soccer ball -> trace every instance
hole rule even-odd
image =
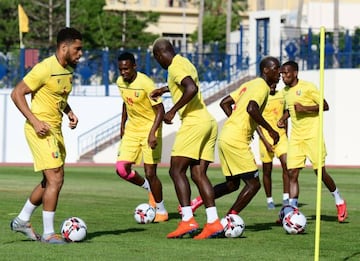
[[[233,238],[240,237],[242,234],[245,228],[245,224],[243,220],[239,215],[233,214],[228,214],[228,215],[221,219],[221,223],[224,229],[224,233],[225,237],[229,238]]]
[[[282,222],[286,214],[288,214],[288,213],[297,209],[296,207],[290,205],[286,205],[282,207],[279,213],[279,220]]]
[[[141,203],[143,204],[139,204],[135,209],[134,213],[134,217],[137,223],[142,224],[146,224],[150,223],[154,221],[156,212],[154,208],[147,203]]]
[[[304,232],[305,231],[306,223],[307,221],[305,216],[297,209],[286,214],[283,220],[283,227],[288,234],[300,234]]]
[[[87,234],[87,227],[84,221],[81,219],[77,217],[71,217],[64,220],[61,226],[61,234],[64,239],[69,242],[78,242],[84,240]]]

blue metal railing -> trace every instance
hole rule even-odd
[[[78,153],[79,157],[91,151],[97,153],[100,146],[109,141],[115,138],[119,135],[120,131],[121,113],[120,113],[101,123],[89,130],[82,134],[78,138]],[[215,94],[227,86],[226,80],[221,82],[203,82],[201,85],[201,91],[204,99],[205,99]],[[166,111],[170,109],[172,105],[172,102],[170,94],[165,94],[163,97],[163,103]]]
[[[120,128],[121,114],[118,114],[80,135],[78,138],[78,153],[79,157],[91,151],[96,150],[98,146],[102,144],[108,140],[115,138],[120,132]]]

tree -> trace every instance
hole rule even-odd
[[[140,47],[147,47],[159,36],[154,34],[143,31],[149,23],[155,23],[158,21],[159,15],[158,13],[149,12],[140,14],[141,13],[126,12],[126,24],[124,29],[123,18],[123,14],[120,12],[116,12],[112,11],[112,12],[103,13],[99,19],[99,24],[103,29],[103,37],[102,46],[107,45],[110,49],[129,48],[133,49]],[[122,33],[125,33],[125,42],[122,41],[123,37]],[[94,37],[100,37],[100,34],[95,34]]]
[[[35,0],[30,2],[24,2],[23,6],[29,18],[29,32],[26,36],[24,40],[26,47],[39,48],[53,48],[56,42],[56,37],[57,33],[61,28],[65,26],[65,1],[59,0]]]
[[[144,32],[144,28],[146,28],[148,23],[157,23],[160,14],[150,12],[138,14],[133,12],[126,12],[126,29],[123,28],[123,13],[116,11],[103,11],[104,1],[102,0],[78,0],[71,2],[72,6],[71,17],[71,24],[82,32],[84,40],[84,45],[85,49],[101,48],[106,47],[111,49],[128,48],[136,48],[145,44],[153,42],[158,36],[150,33]],[[125,33],[125,39],[127,39],[125,43],[122,42],[122,36],[123,30]]]
[[[111,49],[126,48],[136,48],[140,46],[148,46],[159,36],[144,31],[148,23],[156,23],[159,18],[159,14],[151,12],[138,14],[131,12],[126,12],[126,38],[127,40],[124,45],[121,41],[122,37],[122,12],[109,12],[103,10],[105,0],[74,0],[70,2],[70,26],[77,28],[83,35],[84,49],[95,49],[102,48],[106,46]],[[22,1],[22,5],[29,19],[29,32],[25,34],[23,40],[25,47],[29,48],[54,49],[56,42],[57,31],[66,26],[66,2],[63,0],[34,0],[32,1]],[[19,44],[19,35],[17,5],[21,2],[16,0],[0,0],[0,45],[1,51],[8,51],[13,48],[18,48]]]
[[[359,68],[360,66],[360,27],[356,27],[358,28],[355,28],[354,35],[352,39],[352,50],[354,54],[353,55],[353,60],[352,67],[355,68]]]
[[[0,3],[0,48],[1,52],[6,53],[10,51],[11,49],[19,47],[19,35],[18,14],[17,9],[18,1],[8,0],[1,0]]]
[[[83,40],[84,48],[87,49],[102,48],[106,46],[110,48],[113,46],[113,41],[117,39],[121,39],[121,31],[118,30],[121,25],[121,17],[113,13],[106,13],[103,11],[104,1],[98,0],[82,0],[80,1],[71,1],[71,26],[73,26],[82,32],[83,36]]]
[[[227,1],[217,0],[205,0],[204,6],[203,31],[203,39],[204,45],[213,43],[218,42],[220,51],[225,51],[226,43],[226,7]],[[232,0],[231,30],[237,29],[241,20],[239,13],[245,10],[246,6],[246,0]],[[196,42],[198,31],[191,35],[192,42]]]

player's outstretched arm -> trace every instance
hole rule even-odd
[[[286,128],[287,130],[287,121],[290,116],[289,111],[287,110],[285,110],[282,116],[277,123],[277,126],[280,128]]]
[[[273,138],[274,144],[274,145],[278,143],[279,139],[279,135],[263,117],[260,111],[258,104],[254,100],[250,100],[247,107],[247,111],[252,118],[255,122],[263,127],[268,131],[269,135]]]
[[[120,138],[122,138],[124,134],[125,130],[125,125],[128,117],[127,112],[126,105],[123,101],[122,108],[121,120],[120,129]]]
[[[168,92],[169,92],[169,90],[168,86],[164,86],[164,87],[159,88],[152,91],[149,96],[150,96],[150,98],[156,101],[159,97],[161,97],[163,93]]]
[[[298,112],[311,113],[315,112],[319,112],[319,105],[317,104],[315,105],[305,106],[299,103],[295,103],[294,106],[295,111]],[[324,106],[323,110],[325,111],[329,110],[329,108],[328,104],[324,98]]]
[[[259,125],[256,129],[256,131],[258,134],[260,139],[263,143],[265,146],[267,150],[267,151],[272,152],[273,150],[273,148],[271,144],[269,143],[264,134],[261,127]]]
[[[153,149],[156,148],[157,144],[157,137],[156,133],[160,126],[164,118],[165,110],[164,112],[164,107],[162,103],[160,103],[153,106],[153,107],[156,112],[156,116],[155,117],[154,122],[148,136],[148,142],[149,146]]]
[[[220,106],[224,112],[228,117],[232,114],[232,106],[235,102],[231,96],[229,95],[227,96],[221,100],[220,105]]]
[[[71,129],[75,129],[76,128],[78,123],[78,119],[76,115],[73,112],[69,104],[67,104],[64,110],[63,110],[65,114],[67,114],[69,121],[69,126]]]
[[[165,115],[164,118],[164,122],[167,124],[172,124],[172,120],[175,116],[176,112],[182,108],[184,106],[191,101],[192,98],[196,95],[198,91],[198,87],[194,81],[190,76],[186,76],[181,82],[181,87],[182,85],[184,87],[184,91],[181,97]]]
[[[26,85],[24,81],[21,81],[13,90],[11,93],[11,97],[14,103],[19,110],[30,123],[33,127],[38,136],[45,136],[50,129],[50,125],[48,123],[41,121],[32,113],[28,104],[25,97],[26,95],[31,93],[32,92],[30,88]]]

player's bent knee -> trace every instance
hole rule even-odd
[[[240,185],[240,181],[238,182],[234,182],[230,184],[229,189],[232,193],[233,192],[239,189]]]
[[[227,191],[230,193],[234,192],[234,191],[238,190],[238,189],[240,185],[240,178],[237,177],[236,180],[233,175],[231,178],[227,178],[226,183],[225,183]]]
[[[131,170],[129,173],[126,169],[126,165],[130,162],[122,161],[117,161],[116,166],[116,172],[118,175],[120,177],[126,180],[128,180],[132,179],[135,175],[135,171]]]
[[[256,171],[249,172],[245,174],[242,175],[242,177],[247,187],[255,193],[261,188],[261,184],[259,180],[259,173],[256,169]]]
[[[152,182],[156,182],[154,181],[158,180],[158,178],[156,174],[157,173],[153,174],[145,174],[146,179],[151,183]]]

